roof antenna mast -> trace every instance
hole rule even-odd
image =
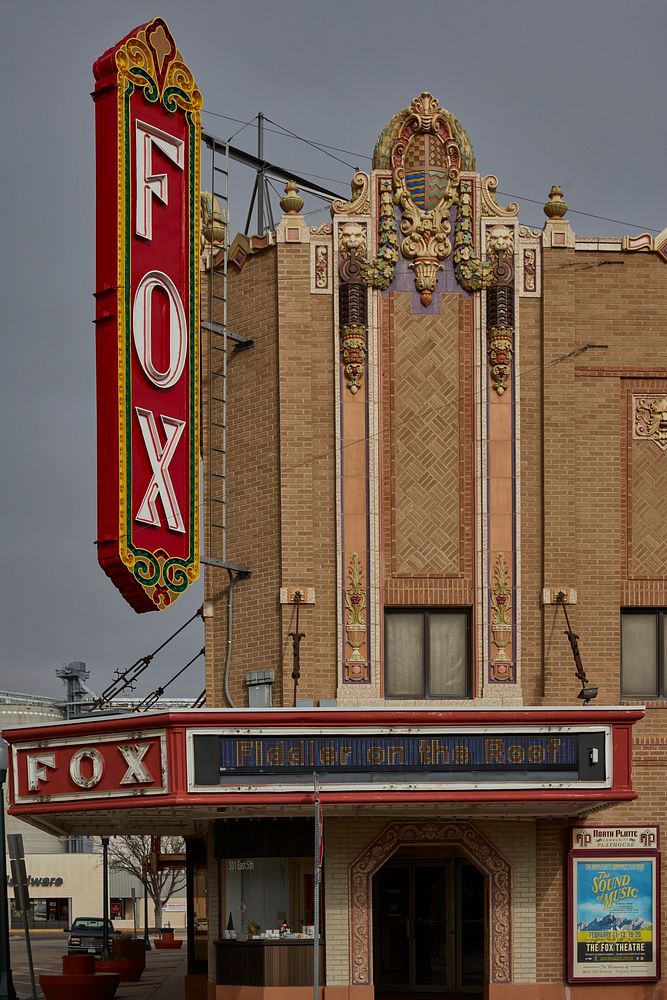
[[[275,228],[271,204],[267,173],[267,164],[264,158],[264,115],[260,112],[257,116],[257,156],[258,162],[255,180],[244,232],[248,236],[254,205],[257,200],[256,230],[258,235],[263,235],[266,230]]]

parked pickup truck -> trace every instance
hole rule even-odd
[[[98,957],[102,955],[104,923],[103,918],[85,917],[77,917],[69,930],[64,933],[69,933],[68,950],[68,955],[83,954],[94,954]],[[108,924],[109,943],[113,939],[115,932],[112,923],[109,919]]]

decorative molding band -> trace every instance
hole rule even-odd
[[[631,379],[662,380],[667,378],[667,369],[628,369],[587,368],[575,366],[574,371],[575,377],[606,377]]]

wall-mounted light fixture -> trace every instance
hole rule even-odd
[[[586,705],[596,698],[598,693],[598,686],[590,683],[584,669],[579,650],[578,642],[579,636],[573,632],[570,624],[566,606],[566,595],[564,591],[560,590],[556,595],[556,603],[560,604],[563,609],[567,626],[566,634],[571,647],[576,669],[575,675],[581,684],[581,689],[577,697]]]

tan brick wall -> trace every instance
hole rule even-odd
[[[521,497],[521,518],[518,535],[521,560],[521,683],[524,704],[538,704],[543,695],[542,643],[543,616],[539,598],[543,578],[542,505],[542,441],[541,437],[542,393],[541,361],[542,347],[542,304],[540,299],[521,298],[520,303],[520,355],[519,359],[521,444],[520,455]]]
[[[241,273],[230,267],[228,328],[254,339],[255,345],[240,352],[230,350],[228,386],[228,560],[250,566],[253,576],[234,585],[232,697],[237,705],[247,705],[244,675],[250,670],[273,668],[280,675],[281,653],[278,591],[280,579],[279,426],[276,249],[270,249],[251,257]],[[206,651],[207,698],[209,705],[225,705],[223,678],[227,647],[227,613],[228,573],[223,569],[205,569],[206,599],[213,605],[213,617],[206,620]]]
[[[566,916],[565,911],[567,876],[566,870],[567,824],[557,820],[538,821],[536,829],[536,863],[535,870],[536,892],[536,931],[538,942],[536,961],[537,982],[558,982],[565,978],[565,955]]]
[[[530,703],[575,704],[578,687],[561,609],[553,606],[539,610],[541,585],[576,587],[579,602],[568,610],[588,677],[600,687],[599,704],[617,704],[620,697],[620,611],[623,606],[667,606],[662,550],[667,538],[662,510],[667,462],[655,444],[632,442],[628,397],[632,392],[661,393],[665,375],[664,332],[667,319],[667,285],[661,263],[653,256],[561,251],[545,251],[543,315],[540,341],[545,365],[541,381],[540,344],[534,336],[540,323],[538,306],[521,301],[522,360],[522,611],[524,699]],[[538,950],[538,982],[559,982],[565,974],[567,824],[546,820],[537,826],[537,926],[563,928],[550,938],[550,948]],[[667,795],[661,778],[666,749],[660,741],[662,702],[636,728],[633,783],[639,794],[638,801],[594,813],[599,825],[629,822],[653,825],[667,822]],[[587,344],[604,344],[607,348],[589,350],[572,359],[556,359]],[[643,580],[635,580],[640,560]]]
[[[659,528],[665,491],[661,487],[665,472],[664,456],[654,444],[655,456],[632,462],[636,445],[649,450],[650,442],[632,443],[627,408],[628,392],[660,392],[665,383],[664,331],[667,320],[667,288],[661,262],[652,256],[547,249],[543,262],[544,287],[541,323],[539,302],[521,300],[522,556],[522,668],[524,703],[544,703],[572,704],[577,692],[570,648],[563,633],[565,625],[560,607],[540,607],[542,586],[575,587],[579,603],[569,611],[574,630],[580,635],[580,650],[589,678],[600,685],[599,704],[616,704],[619,698],[620,608],[625,605],[663,605],[667,599],[664,574],[659,572],[667,533]],[[648,561],[642,583],[631,580],[638,557]],[[588,344],[606,345],[569,358],[563,356]]]
[[[535,876],[536,856],[536,827],[533,821],[480,821],[474,824],[510,863],[512,872],[512,981],[519,983],[536,982],[536,880]]]
[[[522,687],[524,704],[577,704],[578,686],[561,608],[541,605],[542,586],[575,587],[579,601],[569,611],[589,679],[600,686],[599,704],[617,704],[620,696],[620,609],[624,606],[667,606],[666,454],[650,442],[632,442],[627,399],[632,392],[663,392],[667,379],[664,339],[667,322],[666,266],[651,255],[551,250],[544,252],[544,298],[520,302]],[[277,591],[281,585],[316,587],[316,604],[302,608],[302,698],[332,697],[336,690],[334,372],[331,298],[309,294],[309,245],[282,245],[253,256],[242,273],[231,275],[230,325],[255,338],[256,346],[230,362],[230,558],[251,565],[252,577],[236,586],[233,690],[239,704],[247,704],[243,680],[246,671],[272,666],[277,672],[276,702],[290,697],[292,607],[280,608]],[[382,511],[383,597],[387,604],[473,603],[472,354],[460,353],[458,416],[460,439],[457,518],[444,513],[434,529],[446,534],[432,558],[414,511],[433,502],[429,491],[416,497],[391,471],[398,458],[396,428],[405,415],[392,395],[399,390],[420,395],[429,375],[414,364],[408,373],[409,340],[404,340],[396,357],[390,353],[391,337],[423,337],[419,357],[439,331],[409,316],[399,304],[382,345]],[[561,982],[565,968],[567,822],[544,820],[533,830],[531,823],[479,823],[513,865],[513,974],[517,982]],[[331,985],[349,982],[349,865],[387,819],[364,817],[363,823],[328,819],[326,878],[327,980]],[[663,703],[657,704],[636,731],[634,773],[638,802],[596,812],[596,822],[667,823]],[[222,670],[226,649],[226,574],[207,571],[207,595],[214,601],[215,617],[207,623],[209,704],[222,703]],[[472,320],[469,300],[460,295],[459,353]],[[436,421],[429,427],[422,414],[414,448],[421,448],[423,434],[443,437]],[[454,481],[449,465],[432,489],[440,499]],[[455,541],[462,572],[450,576]],[[565,356],[588,344],[608,345],[569,358]],[[442,343],[427,347],[443,366]],[[549,929],[549,947],[534,947]],[[402,376],[392,381],[397,362]],[[423,566],[414,562],[423,549]]]
[[[307,633],[301,644],[301,676],[299,698],[334,698],[336,690],[336,633],[335,592],[336,588],[334,366],[331,298],[310,294],[310,245],[278,245],[278,308],[279,312],[280,436],[281,584],[316,587],[316,604],[300,609],[300,631]],[[292,704],[292,642],[288,634],[295,622],[294,606],[282,607],[283,704]]]
[[[348,818],[334,819],[325,818],[325,937],[327,941],[327,964],[326,973],[328,985],[344,985],[350,983],[350,943],[349,892],[350,866],[366,847],[380,832],[389,821],[389,817],[363,815],[363,821]]]
[[[309,244],[278,245],[251,256],[241,272],[230,266],[228,328],[254,339],[254,347],[230,353],[228,388],[228,561],[249,566],[252,575],[234,585],[232,695],[237,706],[247,705],[246,673],[269,668],[275,670],[274,704],[291,703],[292,641],[287,633],[294,628],[294,605],[280,607],[280,586],[315,587],[316,604],[301,607],[299,629],[306,633],[301,645],[300,698],[334,697],[336,687],[334,427],[333,414],[334,369],[331,298],[310,293]],[[206,597],[213,605],[213,617],[206,622],[208,705],[225,704],[223,678],[227,647],[228,574],[224,569],[206,569]]]

